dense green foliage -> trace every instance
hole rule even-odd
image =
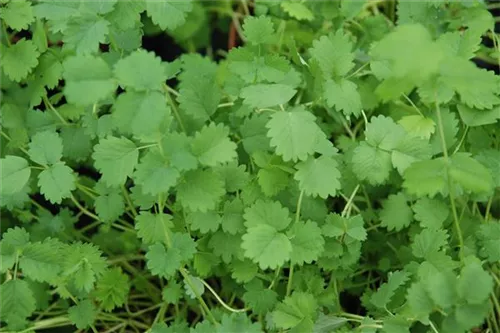
[[[62,1],[1,0],[1,196],[2,218],[0,308],[2,332],[64,331],[99,332],[200,333],[266,332],[319,333],[343,332],[428,333],[500,332],[500,78],[494,72],[476,67],[473,58],[497,65],[500,58],[499,39],[494,31],[495,19],[482,1],[233,1],[142,1],[138,0]],[[170,63],[142,47],[143,36],[165,35],[185,52]],[[211,39],[214,33],[229,39],[229,50],[218,49]],[[491,48],[481,44],[482,39],[491,41]]]

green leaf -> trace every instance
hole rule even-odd
[[[389,317],[384,319],[383,322],[383,332],[388,333],[410,333],[410,326],[411,324],[405,317],[401,316],[392,316],[394,317]]]
[[[63,156],[68,158],[74,161],[81,162],[85,161],[90,155],[92,150],[92,143],[91,138],[87,133],[86,135],[85,129],[81,128],[66,127],[61,130],[60,134],[63,144]]]
[[[10,47],[1,46],[0,49],[1,53],[0,60],[1,67],[8,78],[16,82],[19,82],[27,77],[38,64],[39,53],[36,47],[32,41],[23,38]]]
[[[306,5],[302,3],[289,1],[281,2],[281,6],[284,11],[289,15],[294,18],[298,20],[312,21],[314,19],[314,15],[311,11]]]
[[[216,205],[225,192],[224,187],[224,183],[216,173],[210,170],[196,170],[187,172],[184,176],[184,181],[177,186],[177,199],[183,207],[187,208],[192,211],[198,211],[205,212],[212,209],[215,209]]]
[[[27,161],[23,158],[16,156],[8,155],[4,158],[0,159],[0,168],[2,171],[2,177],[1,196],[8,196],[21,191],[22,189],[28,182],[31,174],[31,170],[29,166]]]
[[[109,186],[119,186],[123,184],[128,176],[131,176],[138,159],[139,154],[137,148],[133,142],[123,137],[119,138],[115,137],[107,137],[94,146],[94,152],[92,156],[95,162],[94,163],[95,167],[102,173],[102,180]]]
[[[468,107],[467,105],[458,104],[457,109],[464,124],[470,127],[474,127],[486,125],[493,124],[497,123],[500,118],[500,107],[495,107],[491,109],[485,110],[480,110]]]
[[[392,169],[391,154],[383,150],[372,147],[365,142],[363,142],[357,147],[356,147],[352,156],[352,169],[356,176],[360,180],[367,180],[370,184],[375,185],[383,184],[387,180]]]
[[[383,207],[380,213],[381,225],[385,227],[389,230],[394,230],[399,231],[404,228],[409,226],[412,220],[413,215],[412,211],[407,202],[407,198],[404,194],[400,192],[401,193],[390,195],[383,203]]]
[[[397,289],[404,285],[409,279],[409,274],[404,271],[395,271],[390,274],[387,282],[381,285],[377,291],[370,296],[370,302],[378,308],[382,310],[386,308],[389,303],[394,295]]]
[[[412,251],[415,256],[419,258],[426,258],[434,253],[439,251],[448,244],[448,235],[446,231],[442,230],[429,229],[425,229],[421,232],[415,236],[412,246]]]
[[[58,240],[48,238],[41,242],[29,243],[23,250],[22,257],[20,261],[20,267],[24,275],[35,281],[46,282],[54,282],[57,278],[61,270],[62,252],[62,245]]]
[[[171,249],[167,250],[163,244],[159,243],[155,243],[149,247],[145,257],[147,261],[147,266],[153,275],[157,275],[161,277],[169,278],[173,276],[178,269],[181,268],[181,258],[179,253],[175,249]]]
[[[0,13],[0,16],[8,26],[15,30],[19,31],[23,30],[27,30],[29,25],[34,21],[33,10],[31,6],[31,2],[26,1],[22,0],[8,2],[6,6],[2,8],[2,13]]]
[[[230,140],[228,136],[229,132],[228,128],[220,124],[211,123],[210,125],[203,127],[200,131],[196,133],[193,141],[192,142],[192,151],[202,165],[210,166],[214,166],[228,162],[236,159],[236,144]]]
[[[279,231],[284,230],[291,222],[288,209],[282,206],[279,202],[275,202],[259,200],[251,206],[245,209],[245,212],[243,216],[245,220],[245,226],[249,228],[261,225],[267,225],[277,229]]]
[[[317,320],[314,324],[313,333],[326,333],[330,332],[335,329],[340,328],[345,325],[348,321],[346,318],[340,317],[333,315],[324,315],[320,313]]]
[[[29,233],[23,228],[16,227],[14,228],[10,228],[2,234],[2,239],[0,242],[0,271],[5,272],[13,266],[16,262],[18,256],[27,245],[29,245],[30,237]]]
[[[242,297],[245,303],[255,312],[259,314],[265,314],[272,310],[277,302],[278,294],[273,290],[264,287],[263,283],[259,279],[254,279],[249,283],[245,284],[245,292]]]
[[[88,327],[93,324],[96,319],[97,315],[97,311],[94,306],[90,300],[84,300],[75,305],[69,308],[68,313],[68,317],[73,324],[79,329],[84,329]]]
[[[412,207],[415,214],[414,216],[417,221],[419,221],[421,226],[426,228],[435,229],[439,229],[442,225],[444,221],[448,218],[449,214],[449,207],[442,201],[438,199],[430,199],[425,197],[419,199]]]
[[[110,311],[117,307],[121,307],[126,302],[130,288],[130,284],[128,276],[122,272],[121,268],[117,267],[110,269],[104,273],[102,277],[97,281],[95,293],[95,297],[101,303],[101,308],[105,311]]]
[[[299,187],[306,194],[314,197],[318,196],[325,199],[329,196],[335,196],[337,191],[340,189],[340,174],[337,161],[333,158],[328,156],[322,156],[316,159],[310,157],[307,161],[298,163],[296,166],[297,170],[294,177],[299,183]]]
[[[323,36],[313,42],[312,47],[309,52],[314,60],[319,66],[326,80],[333,77],[337,78],[344,76],[354,67],[354,55],[351,50],[353,46],[348,36],[343,31],[338,30],[335,34],[331,33],[327,36]]]
[[[155,56],[154,52],[148,52],[144,50],[137,50],[117,62],[114,68],[114,73],[120,85],[126,89],[130,88],[139,91],[162,90],[162,84],[164,84],[167,79],[166,75],[163,69],[162,63],[160,58]]]
[[[107,265],[105,259],[101,257],[101,251],[99,251],[97,247],[92,244],[79,242],[66,247],[64,250],[64,258],[62,262],[63,270],[62,274],[66,279],[71,287],[75,288],[79,291],[88,293],[93,289],[95,281],[105,272]]]
[[[432,155],[432,148],[430,144],[424,139],[417,138],[409,136],[405,136],[393,150],[391,156],[392,164],[398,171],[402,175],[407,168],[416,161],[427,160],[431,159]]]
[[[247,16],[243,24],[243,33],[247,43],[258,45],[261,44],[269,44],[275,42],[275,32],[273,24],[270,18],[263,16],[257,17],[251,16]]]
[[[429,139],[434,132],[435,134],[435,127],[436,125],[434,121],[421,115],[412,115],[408,116],[403,116],[398,122],[411,136],[418,137],[424,139]]]
[[[493,279],[488,272],[483,269],[480,262],[477,260],[470,260],[461,271],[458,281],[457,288],[459,296],[469,304],[483,304],[488,298],[493,289]]]
[[[63,77],[65,81],[64,93],[69,102],[78,106],[85,106],[94,104],[110,96],[116,90],[116,84],[112,78],[111,70],[106,62],[102,58],[93,56],[73,56],[66,59],[63,64],[64,70]]]
[[[318,305],[313,295],[301,292],[295,292],[290,296],[285,298],[285,300],[276,307],[275,311],[272,312],[272,317],[274,322],[277,327],[285,329],[295,329],[291,332],[308,332],[312,331]]]
[[[153,195],[157,195],[161,193],[166,193],[177,184],[180,174],[178,170],[170,165],[169,161],[159,152],[151,150],[147,154],[143,156],[134,173],[133,178],[136,183],[140,185],[145,193]]]
[[[240,97],[244,99],[244,103],[254,108],[268,108],[270,107],[284,104],[291,100],[297,91],[287,84],[275,83],[277,84],[257,84],[246,87],[241,90]]]
[[[367,233],[363,225],[364,223],[363,218],[359,215],[352,216],[348,218],[343,217],[337,214],[331,213],[327,217],[325,223],[322,227],[323,234],[328,237],[341,237],[347,235],[357,240],[362,241],[366,240]]]
[[[433,312],[434,308],[434,303],[427,292],[422,282],[416,282],[408,289],[407,298],[408,303],[412,314],[422,322],[427,323],[429,315]]]
[[[281,156],[285,162],[291,160],[295,161],[300,160],[304,161],[312,154],[314,153],[320,140],[324,140],[325,136],[319,127],[315,122],[315,116],[301,107],[298,107],[289,112],[277,112],[272,115],[266,126],[269,130],[267,135],[271,138],[270,145],[275,148],[277,154]]]
[[[227,233],[234,235],[240,232],[244,232],[244,222],[243,215],[244,205],[240,199],[235,199],[232,201],[226,201],[224,204],[222,219],[221,224],[222,230]]]
[[[51,165],[59,162],[62,157],[63,149],[63,143],[61,139],[57,133],[52,131],[45,131],[37,133],[33,136],[29,145],[28,153],[31,160],[39,164],[46,165]]]
[[[328,106],[333,107],[338,111],[342,111],[346,117],[352,116],[356,117],[361,114],[362,108],[361,97],[356,84],[349,80],[343,79],[337,82],[329,78],[325,83],[324,88],[324,96]]]
[[[234,161],[218,167],[214,169],[224,180],[225,186],[227,192],[236,192],[244,188],[247,183],[249,182],[250,176],[248,172],[246,172],[246,165],[238,165],[236,161]]]
[[[40,192],[44,195],[46,199],[53,203],[59,204],[65,198],[71,197],[71,193],[76,187],[76,178],[73,170],[62,162],[55,164],[44,170],[38,175],[38,184],[40,188]]]
[[[99,49],[99,44],[106,44],[106,38],[109,32],[109,22],[106,20],[97,16],[91,15],[86,16],[76,17],[69,21],[66,27],[62,30],[64,47],[75,51],[77,55],[85,55],[97,53]]]
[[[457,153],[450,157],[447,164],[445,157],[437,158],[432,160],[416,162],[405,171],[403,187],[410,193],[420,196],[427,195],[432,197],[439,192],[445,195],[450,191],[446,180],[447,174],[450,178],[451,184],[457,186],[466,192],[479,193],[489,192],[492,187],[492,182],[491,175],[485,167],[467,153]]]
[[[261,269],[275,269],[289,260],[292,250],[292,245],[287,236],[268,224],[259,224],[248,228],[247,233],[242,238],[243,241],[241,245],[245,252],[245,256],[251,259],[256,263],[258,263]]]
[[[318,259],[324,248],[324,240],[321,231],[316,222],[308,221],[306,222],[300,222],[293,225],[288,234],[292,245],[292,251],[290,255],[291,264],[303,265],[305,263],[309,264]]]
[[[179,301],[182,296],[182,289],[181,285],[173,281],[170,281],[167,285],[167,286],[163,288],[162,293],[162,299],[169,304],[175,304]]]
[[[424,282],[427,291],[432,300],[440,307],[443,309],[448,309],[457,304],[457,293],[456,286],[457,282],[456,275],[450,272],[444,272],[436,271]]]
[[[162,242],[166,241],[166,237],[170,235],[170,231],[173,226],[172,220],[172,216],[167,214],[153,214],[149,212],[143,211],[135,217],[135,228],[137,231],[137,236],[142,239],[143,243],[148,244],[153,244],[157,242]]]
[[[480,253],[483,257],[487,258],[489,262],[495,262],[500,261],[500,223],[489,223],[487,224],[482,224],[479,228],[477,235],[479,241],[480,247]]]
[[[2,313],[2,321],[9,323],[16,323],[24,321],[28,317],[35,311],[36,305],[34,296],[27,282],[19,279],[15,279],[4,282],[0,287],[0,291],[2,295],[0,302]]]
[[[187,15],[193,8],[191,0],[183,1],[182,2],[174,0],[165,0],[167,1],[157,2],[146,1],[146,10],[149,17],[151,17],[151,20],[163,30],[172,30],[180,26],[185,23],[185,19]]]
[[[108,188],[101,183],[97,184],[96,189],[99,194],[95,199],[94,204],[96,213],[102,221],[107,222],[113,222],[119,218],[125,211],[125,205],[123,195],[120,190],[116,189]]]
[[[222,95],[220,89],[217,84],[214,84],[215,79],[215,74],[211,69],[201,73],[195,68],[188,67],[186,71],[188,75],[182,76],[179,86],[179,90],[180,96],[177,98],[179,102],[179,106],[182,111],[196,119],[202,120],[206,121],[212,117],[216,111]],[[196,75],[190,73],[196,71]]]
[[[241,313],[232,313],[229,315],[224,313],[222,316],[221,324],[217,327],[215,333],[237,332],[256,333],[264,333],[261,329],[261,325],[258,323],[254,323],[245,315]]]
[[[119,95],[112,109],[112,118],[114,123],[122,132],[131,134],[138,138],[141,138],[159,132],[163,123],[170,118],[170,110],[166,103],[164,95],[157,91],[136,92],[128,89],[128,91]]]
[[[186,222],[188,222],[192,230],[199,230],[202,234],[206,234],[209,232],[213,232],[217,231],[222,221],[221,217],[215,212],[195,212],[189,213],[186,217]]]

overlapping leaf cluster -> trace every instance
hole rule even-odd
[[[1,247],[1,320],[10,332],[64,325],[97,332],[123,328],[151,332],[377,332],[396,333],[424,331],[447,333],[465,332],[485,326],[498,330],[500,265],[499,189],[500,185],[500,78],[492,71],[478,68],[470,59],[498,57],[500,41],[494,31],[494,20],[483,3],[438,1],[394,2],[307,1],[251,2],[252,15],[243,18],[248,2],[156,1],[35,1],[1,1],[4,32],[1,46],[2,104],[1,203],[3,219]],[[143,35],[155,31],[169,34],[181,45],[203,47],[212,11],[221,22],[232,21],[243,42],[219,59],[190,52],[169,63],[141,47]],[[486,55],[480,39],[488,35],[497,49]],[[346,294],[359,298],[363,313],[345,303]]]

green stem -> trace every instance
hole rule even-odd
[[[302,190],[299,195],[298,201],[297,204],[296,212],[295,217],[295,223],[298,223],[300,218],[301,208],[302,203],[304,194],[304,190]]]
[[[138,215],[138,213],[133,204],[126,188],[122,184],[122,191],[128,205],[131,211],[134,216],[134,217]]]
[[[12,46],[11,45],[11,43],[9,35],[7,31],[7,26],[4,20],[2,23],[2,31],[5,37],[6,42],[8,47]]]
[[[229,311],[236,313],[249,311],[248,310],[247,308],[239,309],[235,309],[231,307],[220,298],[220,297],[210,285],[203,280],[201,278],[200,280],[204,285],[213,295],[221,305]]]
[[[171,93],[177,96],[180,94],[171,88],[166,84],[163,85],[164,89],[166,92],[167,99],[169,104],[171,107],[175,117],[181,128],[184,133],[186,133],[186,129],[180,116],[177,105],[176,104],[171,95],[170,96]]]
[[[403,94],[403,96],[410,104],[420,115],[420,116],[424,117],[423,113],[421,111],[414,103],[406,94]]]
[[[286,289],[286,297],[290,296],[292,287],[293,276],[294,272],[294,266],[292,263],[290,266],[288,279]]]
[[[190,277],[186,270],[182,268],[179,270],[184,279],[194,293],[199,302],[202,309],[207,317],[214,325],[218,325],[218,324],[215,318],[206,303],[196,290],[190,279]]]
[[[346,204],[342,212],[341,211],[341,216],[344,218],[348,210],[351,206],[355,196],[360,187],[360,185],[358,184],[353,191]]]
[[[43,96],[42,99],[46,107],[48,107],[57,117],[64,125],[68,125],[68,123],[60,114],[50,102],[46,96]]]
[[[453,215],[454,220],[454,224],[456,231],[459,243],[459,256],[462,263],[464,259],[464,243],[463,236],[459,220],[455,203],[454,191],[452,182],[449,173],[448,165],[449,159],[445,137],[442,117],[440,108],[436,96],[436,101],[435,103],[438,122],[438,125],[443,153],[446,165],[446,174],[448,182],[449,193],[449,197]]]
[[[70,196],[72,197],[70,197],[73,202],[82,213],[98,221],[102,221],[101,220],[99,217],[88,210],[79,203],[73,195]]]

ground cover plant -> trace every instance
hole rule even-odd
[[[495,2],[438,0],[420,1],[171,1],[49,1],[1,0],[1,193],[0,332],[108,332],[191,333],[275,332],[314,333],[346,332],[425,333],[500,332],[500,120],[499,39],[495,31]]]

